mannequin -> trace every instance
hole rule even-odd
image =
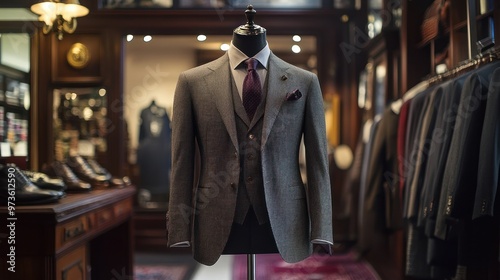
[[[247,23],[237,28],[233,31],[232,44],[240,50],[249,57],[252,57],[260,51],[267,45],[266,36],[266,30],[258,25],[255,25],[253,20],[256,12],[253,8],[250,4],[245,12],[247,19]]]
[[[244,221],[243,224],[234,223],[228,240],[224,249],[223,254],[255,254],[278,253],[270,225],[268,221],[260,225],[255,215],[254,209],[250,208]],[[253,20],[256,12],[250,4],[245,12],[247,23],[233,30],[232,45],[242,52],[248,57],[253,57],[263,50],[267,45],[266,34],[266,30],[258,25],[255,25]],[[243,159],[241,166],[245,167],[245,162]],[[241,143],[246,139],[238,139]],[[258,153],[257,150],[252,152]],[[265,101],[261,101],[263,104]]]
[[[322,94],[317,76],[282,60],[270,51],[266,39],[266,30],[252,23],[255,10],[250,5],[246,12],[247,24],[234,29],[232,47],[218,59],[180,73],[175,92],[172,122],[172,171],[169,206],[167,214],[168,247],[191,246],[195,260],[206,265],[213,265],[222,254],[259,254],[279,252],[284,261],[291,263],[303,260],[313,253],[313,244],[333,245],[331,190],[328,167],[326,133]],[[260,103],[250,118],[242,102],[242,86],[247,70],[242,64],[250,56],[259,62],[255,69],[261,81],[262,90]],[[303,138],[306,153],[307,189],[302,180],[299,163],[299,148]]]
[[[140,172],[140,185],[142,193],[148,193],[153,199],[155,203],[164,207],[168,199],[169,187],[169,174],[171,162],[171,153],[170,148],[171,136],[170,121],[165,108],[161,107],[153,99],[150,104],[141,110],[140,115],[140,122],[137,152],[137,162]]]

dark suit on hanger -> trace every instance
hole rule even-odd
[[[409,116],[408,116],[406,137],[404,167],[405,184],[404,189],[404,210],[403,214],[406,219],[415,217],[415,208],[416,192],[411,189],[411,185],[415,171],[416,165],[417,165],[419,140],[421,132],[423,115],[425,114],[425,110],[429,100],[429,95],[434,91],[434,87],[431,87],[418,94],[413,98],[408,112]]]
[[[425,111],[425,107],[428,96],[435,88],[431,87],[417,94],[412,100],[408,112],[408,116],[406,136],[404,166],[405,185],[403,190],[404,192],[404,202],[403,217],[407,219],[411,218],[409,204],[410,199],[414,199],[409,188],[411,184],[412,175],[415,167],[417,154],[412,150],[418,143],[417,138],[420,133],[422,112]],[[413,222],[410,219],[406,248],[406,266],[405,271],[406,275],[414,277],[427,278],[430,276],[430,268],[425,261],[427,240],[422,232],[417,230]]]
[[[440,197],[436,223],[435,236],[445,240],[448,227],[446,223],[456,219],[471,218],[474,204],[473,198],[476,191],[480,144],[489,84],[494,69],[500,67],[500,62],[495,62],[480,68],[468,74],[467,78],[464,84],[453,133],[446,165],[443,175],[442,191]]]
[[[446,82],[436,88],[428,94],[426,103],[421,115],[421,124],[420,133],[418,141],[418,145],[415,145],[413,152],[417,155],[415,165],[414,172],[410,187],[408,191],[410,192],[410,204],[409,209],[411,217],[418,218],[418,210],[420,207],[421,199],[420,201],[421,194],[424,190],[423,182],[426,175],[425,171],[430,153],[430,145],[435,140],[433,137],[434,128],[441,98],[443,94],[443,90],[450,82]]]
[[[367,138],[363,139],[364,145],[362,159],[362,164],[360,174],[360,185],[358,201],[358,241],[356,245],[358,250],[362,253],[366,253],[370,249],[372,241],[370,237],[373,226],[367,225],[366,221],[373,223],[375,219],[365,217],[365,213],[369,212],[365,209],[365,197],[368,181],[367,182],[368,176],[370,160],[376,132],[380,121],[380,115],[374,117],[374,119],[370,119],[365,123],[363,137],[365,136],[364,133],[367,133]]]
[[[384,111],[375,134],[373,145],[371,152],[367,177],[367,187],[365,193],[365,210],[372,213],[376,213],[381,216],[374,220],[381,221],[380,225],[384,230],[389,229],[390,230],[399,229],[402,224],[401,202],[399,195],[398,177],[397,152],[397,129],[399,117],[389,106]]]
[[[458,237],[458,268],[466,267],[469,272],[474,270],[476,279],[488,279],[488,262],[493,257],[487,252],[491,251],[491,246],[498,231],[489,221],[483,219],[476,221],[471,220],[477,186],[480,147],[489,85],[494,68],[498,68],[499,63],[492,63],[469,74],[464,84],[447,162],[445,169],[435,231],[436,236],[440,238],[449,238],[450,229],[457,232]]]
[[[399,192],[398,170],[396,136],[399,116],[388,106],[384,111],[375,131],[373,137],[368,166],[368,170],[366,178],[366,188],[363,194],[362,206],[361,211],[364,211],[361,226],[360,238],[359,242],[368,258],[386,258],[388,262],[395,262],[389,252],[391,237],[393,232],[401,228],[402,224],[401,200]]]
[[[413,263],[407,271],[407,275],[418,277],[426,277],[442,270],[438,267],[430,266],[426,261],[428,241],[425,236],[425,232],[423,227],[419,227],[417,222],[418,212],[421,203],[420,198],[423,187],[423,181],[425,177],[425,171],[428,160],[430,145],[432,142],[432,138],[438,110],[445,84],[433,88],[427,94],[425,98],[424,107],[420,114],[420,126],[411,155],[411,159],[416,159],[410,163],[414,164],[413,172],[413,176],[409,178],[409,186],[408,190],[409,194],[408,216],[410,225],[410,240],[408,248],[408,255]]]
[[[473,219],[485,216],[493,216],[495,208],[499,206],[494,204],[498,201],[498,192],[500,165],[500,67],[494,71],[490,81],[484,121],[479,154],[478,178],[473,213]]]
[[[399,118],[398,123],[397,142],[398,164],[399,185],[401,198],[402,200],[404,196],[403,192],[404,190],[405,180],[405,158],[406,154],[405,153],[406,133],[407,129],[409,108],[412,100],[410,99],[403,103],[400,110]]]
[[[437,112],[435,128],[434,129],[434,137],[431,142],[429,153],[428,163],[426,167],[424,183],[423,184],[426,189],[423,192],[421,198],[421,204],[419,209],[418,224],[423,226],[427,219],[431,218],[435,220],[441,187],[442,178],[448,155],[449,147],[451,140],[455,123],[458,105],[459,105],[462,88],[465,77],[455,79],[443,88],[442,98]]]

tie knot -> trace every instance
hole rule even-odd
[[[245,62],[247,65],[247,71],[254,70],[257,68],[257,64],[258,62],[257,60],[253,58],[250,58],[245,61]]]

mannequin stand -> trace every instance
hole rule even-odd
[[[255,271],[256,273],[255,264],[255,254],[247,254],[247,280],[255,280]]]

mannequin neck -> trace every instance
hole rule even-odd
[[[246,55],[249,57],[252,57],[264,48],[267,44],[266,38],[266,34],[262,33],[255,35],[244,35],[233,33],[232,44]]]

